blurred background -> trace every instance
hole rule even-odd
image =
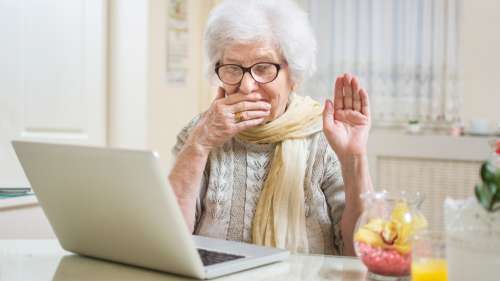
[[[203,44],[203,27],[210,11],[219,0],[0,0],[0,187],[30,187],[9,142],[16,139],[155,150],[160,153],[166,176],[173,159],[170,151],[181,128],[210,104],[216,86],[205,79]],[[318,73],[299,90],[322,101],[331,96],[332,83],[336,75],[349,71],[359,77],[371,96],[374,125],[369,145],[371,173],[377,189],[421,190],[428,196],[423,206],[424,213],[436,227],[442,224],[442,215],[434,210],[441,207],[445,196],[462,198],[471,194],[478,177],[478,166],[490,153],[489,143],[500,134],[500,91],[497,84],[500,79],[500,17],[496,14],[500,9],[500,2],[495,0],[295,0],[308,14],[318,41]],[[34,204],[30,206],[35,224],[31,236],[42,237],[53,235],[43,229],[43,217]],[[12,209],[2,211],[0,205],[0,223],[5,216],[12,221],[16,214]]]

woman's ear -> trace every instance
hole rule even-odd
[[[291,75],[288,75],[288,83],[290,86],[290,88],[291,92],[295,92],[298,88],[298,84],[295,80],[295,79],[292,78]]]

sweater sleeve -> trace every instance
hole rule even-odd
[[[174,146],[171,151],[174,157],[174,162],[175,162],[179,153],[182,149],[192,130],[200,119],[202,115],[198,115],[189,122],[180,132],[177,136],[176,144]],[[198,196],[196,200],[195,223],[194,229],[196,230],[203,212],[203,208],[202,204],[204,196],[205,196],[208,182],[209,166],[208,168],[209,164],[207,160],[207,164],[204,170],[202,178],[200,184],[200,191]]]
[[[321,188],[323,191],[328,205],[329,213],[332,223],[334,238],[333,237],[335,253],[342,256],[343,246],[343,241],[341,231],[341,220],[345,205],[345,190],[340,163],[335,153],[331,148],[327,142],[326,145],[327,146],[324,157],[324,172],[321,184]],[[326,138],[322,140],[326,142]]]

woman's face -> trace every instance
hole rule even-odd
[[[269,43],[259,42],[251,43],[233,44],[225,49],[222,59],[221,64],[236,64],[244,67],[248,67],[261,62],[270,62],[280,64],[281,67],[275,80],[265,84],[261,84],[255,81],[249,73],[245,73],[240,84],[236,85],[232,85],[222,84],[228,95],[239,93],[246,94],[259,93],[263,96],[262,100],[271,104],[271,109],[270,114],[263,122],[268,122],[273,120],[280,116],[285,110],[288,100],[289,95],[292,90],[293,84],[291,81],[288,66],[273,46]]]

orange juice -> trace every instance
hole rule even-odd
[[[418,260],[413,262],[411,271],[412,281],[447,281],[447,263],[445,259],[433,258],[422,258]]]

